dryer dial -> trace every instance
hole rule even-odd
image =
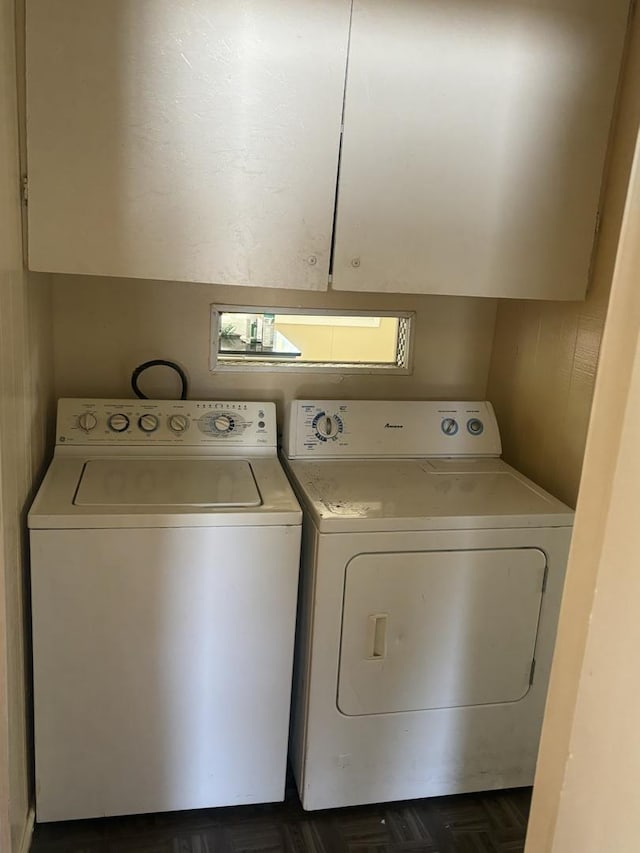
[[[313,419],[313,425],[316,437],[321,441],[336,440],[343,431],[343,423],[339,416],[334,414],[330,415],[325,412],[321,412]]]
[[[459,428],[458,423],[455,418],[447,417],[442,420],[441,425],[442,432],[446,435],[451,436],[455,435],[458,431]]]

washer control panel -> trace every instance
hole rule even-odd
[[[296,400],[290,405],[284,436],[284,451],[289,458],[330,457],[354,457],[501,456],[501,445],[498,427],[491,404],[487,402],[413,401],[364,401]]]
[[[94,445],[129,446],[142,446],[225,447],[272,447],[275,452],[277,438],[275,404],[233,401],[156,401],[150,400],[60,399],[58,405],[56,445],[61,446],[75,445],[90,446]]]

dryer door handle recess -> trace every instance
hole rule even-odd
[[[386,656],[387,642],[387,632],[388,614],[383,614],[369,615],[369,642],[368,647],[370,651],[369,659],[376,660],[382,659]]]

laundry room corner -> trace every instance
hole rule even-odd
[[[27,567],[24,528],[25,510],[38,485],[45,457],[50,419],[53,411],[52,336],[50,310],[51,284],[49,275],[29,273],[24,270],[22,243],[14,4],[9,0],[2,0],[0,11],[0,180],[3,190],[0,196],[0,849],[9,853],[27,853],[33,821],[30,743],[31,696],[26,625],[29,610],[26,601]]]
[[[617,249],[640,117],[640,20],[636,14],[628,36],[626,68],[620,84],[617,117],[614,124],[602,201],[600,231],[592,263],[592,277],[585,301],[563,303],[499,299],[487,394],[494,405],[501,427],[505,459],[571,506],[576,506],[600,348],[607,312]]]
[[[511,850],[525,853],[635,853],[633,786],[640,778],[640,753],[634,754],[637,561],[626,539],[633,522],[635,424],[626,401],[637,359],[639,198],[640,24],[638,0],[383,2],[379,0],[0,0],[0,660],[0,853],[154,853],[161,849],[246,853],[250,850]]]

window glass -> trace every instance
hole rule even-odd
[[[358,369],[408,371],[410,350],[411,314],[407,312],[359,312],[303,311],[295,309],[235,308],[224,306],[212,306],[212,369],[236,368],[249,366],[278,369],[324,369],[339,368],[343,371]]]

